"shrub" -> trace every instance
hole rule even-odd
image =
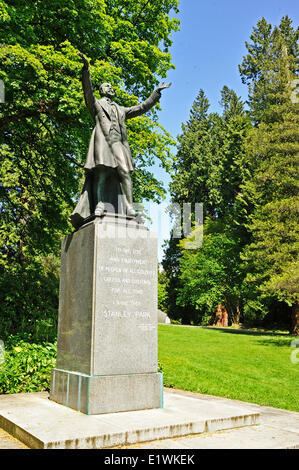
[[[0,269],[0,338],[6,342],[10,335],[23,334],[30,334],[35,343],[52,342],[56,341],[57,330],[59,279],[55,271],[49,273],[49,268],[41,267],[33,264],[27,266],[26,269],[20,267],[17,269]]]
[[[28,392],[49,391],[50,387],[51,368],[55,367],[56,359],[56,343],[46,343],[40,344],[30,343],[30,336],[27,335],[26,341],[18,336],[10,336],[5,343],[5,352],[4,361],[0,366],[0,393],[4,394],[13,393]]]

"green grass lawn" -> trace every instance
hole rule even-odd
[[[299,411],[299,363],[295,364],[290,361],[292,336],[279,336],[244,334],[214,330],[170,325],[159,325],[159,361],[163,369],[165,386],[191,391],[234,399],[296,411]]]

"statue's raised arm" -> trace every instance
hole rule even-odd
[[[83,63],[82,74],[81,81],[82,79],[82,84],[84,95],[86,105],[92,115],[95,116],[96,112],[95,107],[95,99],[90,75],[89,64],[88,59],[80,52],[79,51],[78,55],[81,59]]]
[[[125,119],[130,119],[141,115],[145,113],[151,109],[159,100],[161,97],[161,92],[162,90],[170,87],[171,86],[171,82],[170,82],[166,84],[163,82],[159,84],[159,85],[154,91],[145,101],[138,105],[127,108],[125,108]]]
[[[169,82],[165,84],[164,82],[161,82],[157,88],[157,91],[161,92],[162,90],[170,87],[172,83],[173,82]]]
[[[84,65],[85,70],[86,69],[89,69],[89,63],[87,58],[80,52],[79,51],[78,55],[81,59]]]

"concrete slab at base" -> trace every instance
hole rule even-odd
[[[224,406],[220,403],[207,404],[205,400],[172,394],[164,391],[164,408],[97,415],[86,415],[49,400],[47,393],[39,393],[4,395],[0,396],[0,426],[12,435],[32,448],[85,449],[96,449],[114,447],[141,442],[207,432],[211,432],[245,426],[259,424],[259,413],[251,411],[240,406]]]
[[[163,375],[160,373],[138,374],[105,376],[90,376],[74,372],[53,369],[51,386],[50,399],[58,403],[90,415],[94,415],[107,413],[157,408],[163,407]]]

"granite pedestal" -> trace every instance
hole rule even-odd
[[[96,414],[156,408],[163,407],[163,385],[162,374],[158,373],[157,356],[157,237],[142,225],[125,217],[106,214],[95,219],[64,239],[62,243],[57,358],[56,368],[52,372],[50,399],[56,402],[87,414]]]

